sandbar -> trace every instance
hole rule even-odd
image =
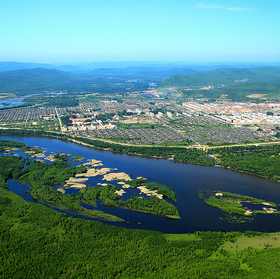
[[[218,192],[214,194],[216,195],[214,196],[223,196],[223,193]]]
[[[113,181],[111,180],[122,180],[129,181],[133,180],[129,177],[129,175],[123,172],[119,172],[121,173],[110,173],[103,176],[105,177],[101,180]]]
[[[78,189],[82,188],[86,188],[86,185],[81,183],[76,183],[72,184],[68,185],[69,184],[66,185],[68,189],[69,188],[78,188]]]
[[[69,179],[64,182],[68,184],[69,183],[76,183],[85,182],[89,179],[87,178],[78,178],[70,177]]]
[[[262,209],[266,211],[268,213],[272,213],[278,210],[273,208],[268,208],[264,207]]]
[[[267,202],[263,202],[262,204],[267,206],[271,206],[271,204]]]
[[[104,186],[102,187],[109,185],[106,183],[97,183],[97,185]]]
[[[252,215],[253,213],[253,211],[249,210],[248,209],[245,213],[245,215]]]
[[[88,159],[88,162],[83,164],[84,165],[90,165],[94,167],[100,166],[104,166],[103,165],[102,161],[97,160],[93,159]]]
[[[104,168],[100,169],[88,169],[86,173],[76,174],[75,177],[84,177],[84,176],[88,177],[92,177],[100,175],[103,175],[111,171],[111,169],[109,168]]]
[[[50,155],[46,157],[43,159],[48,160],[54,162],[55,161],[54,156],[55,155]]]
[[[38,153],[36,154],[32,154],[29,156],[36,158],[41,158],[45,157],[45,153]]]
[[[56,190],[64,194],[65,192],[65,190],[61,188],[59,188]]]
[[[144,186],[141,186],[137,187],[141,192],[142,193],[146,194],[148,196],[155,196],[160,199],[163,199],[163,195],[162,194],[158,194],[156,190],[155,191],[149,190]]]
[[[126,189],[124,188],[130,188],[130,185],[128,184],[123,184],[122,187],[122,188]]]
[[[122,189],[118,189],[120,190],[116,190],[115,193],[115,194],[119,194],[117,195],[121,196],[125,193],[127,193]]]

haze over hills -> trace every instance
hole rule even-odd
[[[61,89],[63,85],[66,85],[79,79],[76,75],[70,73],[52,69],[45,69],[40,68],[36,69],[27,69],[2,72],[0,72],[0,92],[5,93],[19,93],[17,92],[27,93],[25,92],[34,93],[41,92],[45,90],[57,89]]]
[[[147,67],[105,68],[94,70],[86,74],[75,74],[68,72],[55,69],[38,68],[34,69],[24,69],[0,72],[0,93],[14,93],[18,95],[54,90],[66,90],[69,92],[76,92],[83,91],[88,92],[113,93],[119,93],[131,91],[147,90],[150,82],[155,82],[159,84],[159,88],[166,88],[175,86],[183,88],[190,86],[208,86],[213,84],[216,87],[223,84],[229,85],[238,84],[243,84],[257,82],[280,82],[280,67],[233,68],[215,69],[217,70],[206,72],[200,72],[187,68],[169,68],[169,66],[158,66],[153,68]],[[131,80],[135,81],[127,83]]]
[[[255,68],[239,69],[234,68],[220,69],[208,72],[198,73],[194,75],[190,76],[182,75],[176,75],[169,78],[160,84],[159,87],[163,88],[166,87],[178,87],[199,86],[203,86],[212,85],[216,86],[224,84],[234,84],[242,82],[276,82],[280,80],[280,67],[259,67]]]
[[[160,62],[138,61],[103,62],[77,63],[64,63],[56,64],[36,63],[28,62],[2,61],[0,64],[0,72],[24,69],[34,69],[36,68],[53,69],[64,71],[77,74],[90,74],[103,75],[101,74],[109,75],[113,73],[115,75],[127,75],[127,73],[139,73],[142,75],[144,74],[140,72],[148,73],[154,76],[156,71],[159,76],[169,77],[176,74],[183,74],[185,75],[214,70],[221,68],[246,68],[268,66],[280,66],[280,62],[214,62],[210,63],[180,62]],[[170,75],[167,71],[171,71]],[[187,71],[194,71],[188,73]]]

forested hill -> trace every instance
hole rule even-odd
[[[160,88],[175,87],[202,86],[212,85],[216,86],[224,84],[230,85],[231,84],[250,82],[275,82],[280,81],[280,67],[257,67],[255,68],[251,68],[243,69],[245,68],[231,69],[220,69],[213,71],[195,74],[190,76],[180,75],[176,75],[167,79],[159,85]]]
[[[27,91],[36,92],[41,92],[45,90],[51,90],[55,88],[63,89],[63,86],[75,82],[78,78],[76,75],[58,70],[37,68],[38,69],[28,69],[8,71],[0,73],[0,93],[8,93],[29,92]]]
[[[113,77],[109,76],[100,77],[85,75],[78,75],[67,72],[51,69],[35,68],[37,69],[25,69],[1,72],[0,73],[0,93],[12,93],[19,96],[34,93],[40,93],[46,91],[54,91],[65,90],[69,93],[74,92],[96,92],[103,94],[109,93],[113,94],[128,93],[128,83],[126,82],[126,78]],[[149,86],[149,81],[144,79],[129,84],[129,89],[131,92],[138,91],[147,90]]]

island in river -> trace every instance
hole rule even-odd
[[[44,158],[44,151],[24,145],[20,147],[24,152],[28,156],[26,160],[26,167],[21,170],[16,176],[12,175],[13,178],[18,179],[19,182],[31,186],[30,194],[35,200],[45,204],[57,207],[65,207],[82,214],[93,217],[97,217],[113,221],[125,222],[124,220],[110,214],[106,214],[98,210],[90,210],[84,207],[83,204],[93,205],[96,206],[96,201],[98,200],[107,207],[120,207],[170,218],[180,219],[178,209],[163,198],[171,199],[176,203],[175,194],[171,188],[157,183],[147,183],[145,178],[141,177],[137,179],[133,180],[123,172],[115,172],[117,169],[103,168],[99,168],[103,165],[101,161],[90,159],[84,164],[81,163],[75,166],[71,166],[73,162],[69,162],[70,155],[66,154],[53,154]],[[2,140],[0,143],[2,151],[10,153],[18,148],[18,144],[14,142]],[[103,175],[104,184],[87,187],[84,183],[90,177]],[[125,192],[124,189],[129,187],[139,188],[140,191],[139,196],[132,195],[130,199],[126,200],[120,199]],[[65,194],[66,188],[76,188],[81,190],[75,194]],[[117,181],[117,186],[107,183],[111,181]],[[22,156],[17,160],[23,160]],[[46,160],[52,161],[50,164]],[[37,159],[28,159],[34,157]],[[55,186],[62,185],[58,188]],[[74,155],[74,160],[77,159]]]

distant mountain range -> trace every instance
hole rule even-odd
[[[80,63],[52,64],[47,64],[26,62],[4,61],[0,63],[0,72],[25,69],[34,69],[38,68],[59,70],[76,74],[103,75],[118,75],[125,76],[138,74],[141,76],[148,74],[154,76],[164,77],[166,78],[176,74],[191,75],[200,72],[212,71],[217,69],[226,68],[247,68],[269,66],[280,66],[280,62],[271,62],[263,63],[265,62],[243,63],[234,62],[212,63],[203,63],[181,62],[153,62],[143,61],[113,62],[102,62]]]
[[[200,86],[228,84],[262,82],[280,82],[280,67],[249,67],[247,64],[246,68],[229,68],[217,69],[207,72],[203,71],[207,66],[197,65],[197,69],[188,68],[183,65],[156,64],[118,68],[105,68],[95,69],[85,72],[79,68],[70,65],[66,66],[56,66],[59,68],[67,68],[69,71],[62,71],[58,69],[53,69],[51,65],[45,64],[10,62],[0,62],[0,69],[13,69],[8,71],[0,71],[0,93],[14,93],[20,95],[45,91],[58,90],[68,90],[68,92],[74,92],[81,91],[111,93],[145,90],[148,88],[150,82],[155,82],[159,84],[159,88],[176,86],[177,87]],[[127,83],[126,80],[134,80],[137,82]],[[26,67],[23,69],[14,69],[18,67]],[[43,68],[31,68],[40,66]],[[213,64],[208,67],[214,67]]]
[[[226,85],[230,85],[238,83],[251,82],[276,82],[280,81],[280,67],[259,67],[255,68],[249,68],[243,69],[237,68],[218,69],[213,71],[194,74],[195,75],[176,75],[169,78],[163,82],[159,86],[160,88],[173,87],[180,87],[180,88],[192,86],[211,86],[209,85],[217,86],[225,84]]]

